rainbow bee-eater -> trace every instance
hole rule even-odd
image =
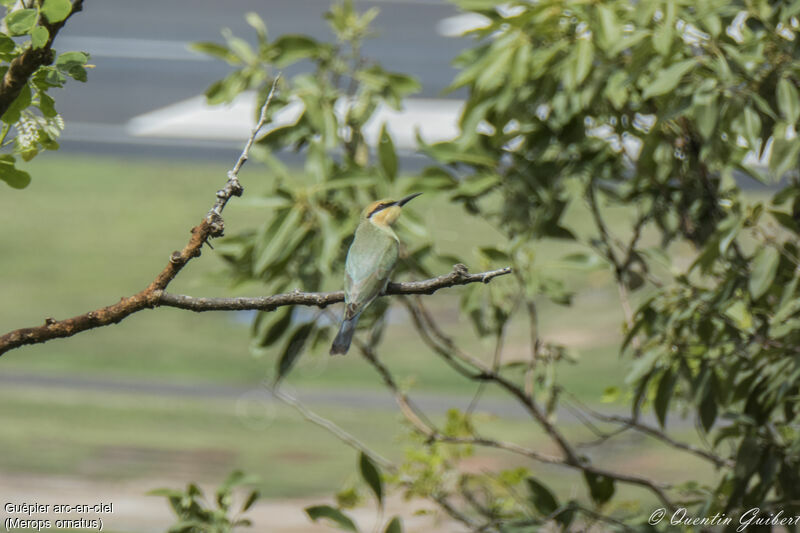
[[[398,218],[403,205],[422,193],[415,193],[397,201],[381,200],[372,203],[363,210],[353,241],[348,251],[345,266],[344,286],[345,300],[345,312],[339,331],[333,342],[330,352],[331,355],[347,353],[359,318],[364,309],[377,297],[383,293],[389,281],[389,277],[397,262],[399,253],[399,240],[391,226]]]

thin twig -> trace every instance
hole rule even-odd
[[[390,461],[382,456],[377,452],[371,449],[351,434],[331,421],[317,414],[309,409],[293,396],[281,390],[279,386],[267,386],[270,393],[278,399],[296,410],[308,421],[326,430],[338,438],[339,440],[365,455],[385,469],[392,470],[396,468]]]
[[[685,451],[710,462],[719,467],[725,466],[728,467],[733,467],[733,461],[721,457],[691,444],[675,440],[664,432],[656,428],[638,421],[632,418],[615,415],[609,415],[596,411],[574,397],[572,397],[573,401],[580,406],[581,409],[597,420],[621,425],[625,428],[630,428],[657,439],[677,449]]]
[[[225,186],[217,192],[217,199],[208,214],[206,218],[213,219],[220,215],[228,201],[233,196],[241,196],[244,190],[239,181],[238,174],[242,167],[249,158],[249,153],[258,134],[266,123],[269,107],[271,103],[281,76],[279,72],[274,79],[267,97],[260,110],[259,119],[251,131],[251,133],[239,157],[234,166],[227,174],[228,180]]]

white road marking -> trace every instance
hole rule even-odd
[[[229,105],[209,106],[203,97],[199,96],[156,110],[135,117],[128,122],[126,129],[131,136],[143,137],[241,141],[247,138],[254,122],[255,110],[255,93],[249,92],[240,95]],[[455,138],[459,132],[458,121],[465,102],[458,100],[434,99],[409,99],[402,110],[397,111],[386,106],[380,106],[364,129],[365,140],[373,147],[377,142],[382,125],[386,123],[396,147],[402,150],[413,150],[417,148],[416,137],[417,131],[427,144]],[[290,104],[279,112],[265,130],[291,124],[297,120],[302,111],[302,105],[299,101]],[[339,102],[336,107],[337,114],[341,116],[346,106],[346,102]]]
[[[436,31],[441,35],[447,37],[458,37],[464,35],[466,32],[479,29],[487,26],[492,22],[489,18],[483,15],[476,13],[465,13],[441,19],[436,25]]]
[[[193,51],[188,48],[189,43],[185,41],[98,37],[92,36],[65,36],[58,39],[59,49],[68,50],[79,50],[88,52],[94,57],[157,60],[186,61],[207,61],[212,59],[204,55]]]

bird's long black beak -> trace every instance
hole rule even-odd
[[[402,199],[394,203],[398,206],[401,207],[413,199],[422,194],[421,192],[419,193],[415,193],[405,197]]]

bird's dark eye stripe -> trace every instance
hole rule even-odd
[[[391,203],[382,203],[378,205],[369,213],[369,214],[368,218],[375,214],[377,212],[393,204]]]

